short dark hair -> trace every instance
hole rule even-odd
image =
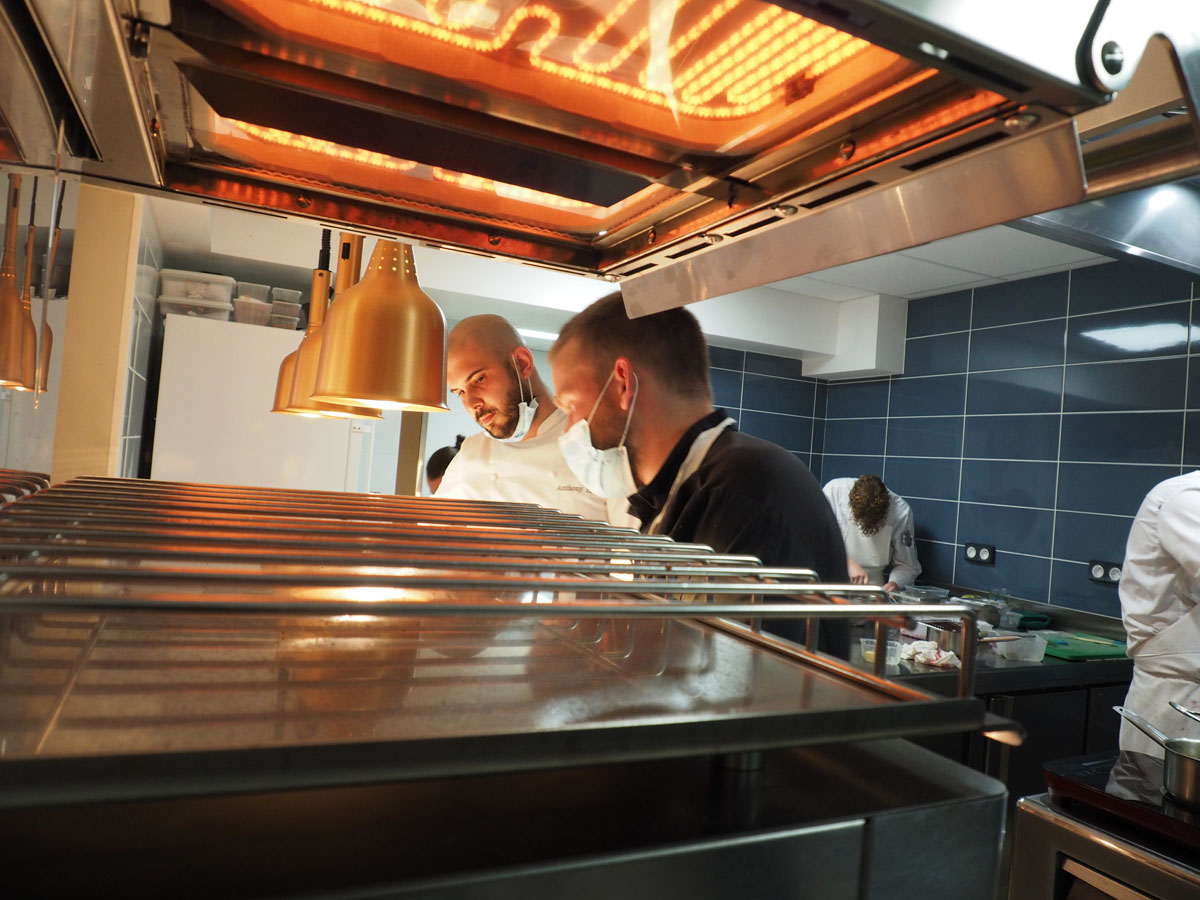
[[[696,317],[684,308],[675,308],[633,319],[628,318],[622,295],[614,293],[596,301],[566,323],[561,329],[550,354],[578,338],[602,379],[618,357],[627,357],[636,369],[650,370],[659,382],[680,396],[698,397],[712,401],[707,343]]]
[[[463,435],[458,435],[454,446],[444,446],[433,452],[426,463],[425,472],[427,480],[443,477],[446,470],[457,454],[465,438]]]

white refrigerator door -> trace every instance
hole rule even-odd
[[[299,345],[303,332],[170,314],[166,318],[151,477],[163,480],[337,491],[346,490],[348,450],[351,444],[350,420],[308,418],[271,412],[280,361]],[[351,489],[357,486],[358,440],[355,449]]]

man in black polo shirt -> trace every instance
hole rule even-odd
[[[559,440],[568,464],[587,489],[606,497],[628,496],[631,512],[640,519],[642,532],[665,534],[679,541],[707,544],[720,553],[754,555],[766,566],[812,568],[824,582],[848,583],[845,546],[834,514],[812,473],[790,453],[775,445],[738,432],[731,418],[713,406],[706,343],[695,316],[681,308],[629,320],[619,293],[594,302],[565,325],[549,354],[558,404],[568,415],[568,430]],[[821,648],[845,657],[848,653],[848,623],[844,620],[822,622]],[[804,624],[802,620],[768,620],[764,628],[791,640],[803,640]]]

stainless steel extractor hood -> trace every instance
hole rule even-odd
[[[0,165],[35,170],[53,165],[56,131],[63,124],[65,169],[83,178],[277,213],[620,281],[631,309],[643,312],[724,293],[1086,201],[1096,181],[1109,192],[1200,174],[1196,122],[1187,114],[1156,130],[1126,129],[1081,148],[1074,117],[1103,107],[1130,82],[1148,41],[1163,36],[1187,108],[1200,82],[1200,8],[1171,0],[1066,0],[989,4],[924,0],[590,0],[159,0],[1,0]]]

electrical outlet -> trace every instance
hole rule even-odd
[[[1100,560],[1090,560],[1088,566],[1089,580],[1099,583],[1114,584],[1119,582],[1122,572],[1121,563],[1108,562]]]
[[[971,542],[964,543],[964,558],[969,562],[984,565],[994,565],[996,552],[994,546]]]

